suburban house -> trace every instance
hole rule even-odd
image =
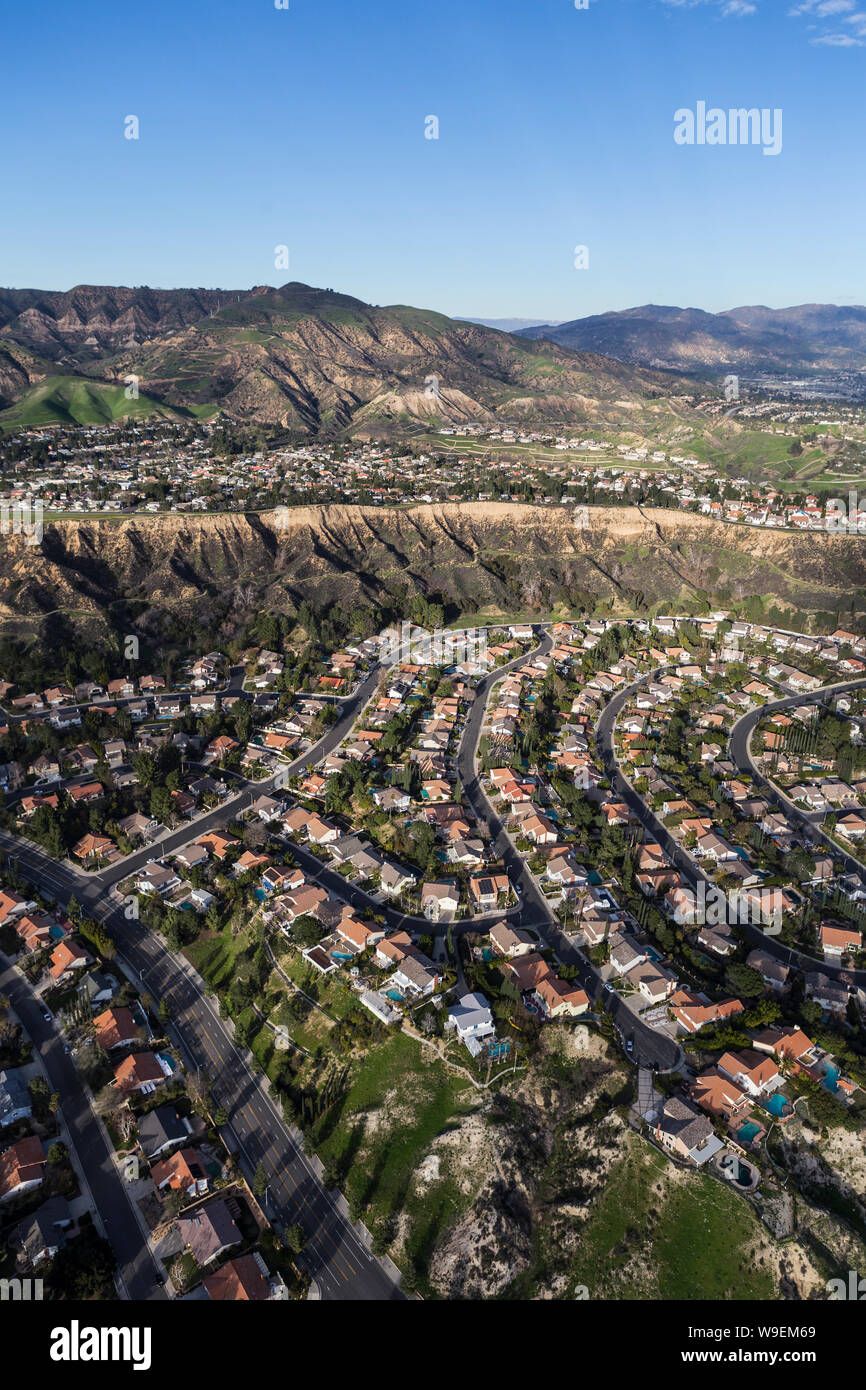
[[[479,993],[471,993],[465,995],[454,1005],[449,1008],[445,1023],[446,1031],[456,1030],[458,1038],[467,1048],[472,1056],[478,1056],[482,1050],[481,1044],[484,1039],[494,1036],[495,1030],[492,1012],[485,996]]]
[[[209,1178],[196,1149],[188,1147],[170,1154],[167,1158],[151,1166],[151,1176],[158,1190],[163,1190],[167,1187],[191,1197],[200,1195],[208,1190]]]
[[[775,1063],[767,1056],[751,1050],[740,1054],[729,1052],[723,1053],[718,1062],[718,1068],[750,1096],[757,1098],[770,1094],[783,1084],[783,1079]]]
[[[840,1015],[846,1012],[849,996],[847,987],[843,984],[831,979],[822,972],[810,972],[805,975],[805,985],[807,997],[813,1000],[829,1013]]]
[[[113,1084],[123,1091],[137,1091],[143,1094],[150,1094],[172,1074],[161,1062],[157,1054],[152,1052],[132,1054],[123,1060],[115,1070]]]
[[[73,942],[64,940],[60,942],[51,953],[49,971],[56,984],[61,984],[71,979],[80,971],[92,963],[92,957],[82,948]]]
[[[197,1208],[194,1212],[180,1217],[177,1226],[182,1243],[190,1251],[199,1267],[203,1268],[233,1246],[241,1243],[243,1237],[226,1200],[218,1199]]]
[[[74,1223],[68,1201],[63,1196],[55,1196],[48,1199],[32,1214],[19,1223],[13,1233],[13,1241],[30,1268],[35,1268],[45,1260],[53,1258],[66,1243],[64,1232]]]
[[[509,958],[515,958],[529,953],[535,949],[535,943],[532,937],[525,931],[512,928],[507,921],[500,921],[491,928],[489,935],[492,946],[498,955]]]
[[[187,1142],[192,1132],[192,1126],[188,1120],[180,1116],[173,1105],[162,1105],[148,1112],[138,1120],[138,1142],[145,1156],[150,1160],[158,1157],[179,1143]]]
[[[125,1007],[107,1009],[94,1018],[95,1037],[99,1045],[107,1051],[136,1042],[144,1030],[141,1024],[134,1017],[130,1009]]]
[[[825,957],[838,960],[843,955],[852,955],[862,949],[862,937],[860,932],[854,929],[822,923],[819,933],[819,938]]]
[[[0,1070],[0,1127],[6,1127],[32,1115],[32,1104],[28,1084],[21,1070]]]
[[[588,1010],[590,1001],[584,990],[562,979],[551,970],[537,982],[533,995],[533,999],[540,1009],[544,1018],[555,1019],[561,1017],[576,1017]]]
[[[380,888],[389,897],[397,897],[403,892],[413,887],[417,880],[415,874],[393,863],[387,861],[382,864],[380,871]]]
[[[731,999],[714,1004],[709,1001],[702,994],[692,994],[686,991],[677,991],[672,997],[669,1005],[671,1014],[678,1024],[678,1031],[685,1033],[695,1033],[706,1025],[721,1022],[744,1012],[744,1006],[739,1000]]]
[[[217,1271],[204,1277],[203,1284],[209,1298],[214,1301],[266,1301],[275,1296],[281,1283],[277,1278],[272,1279],[262,1258],[258,1253],[240,1255],[222,1265]]]
[[[421,904],[424,915],[430,920],[438,921],[445,914],[452,914],[457,911],[460,901],[459,888],[454,880],[424,883],[421,888]]]
[[[45,1153],[41,1140],[34,1136],[28,1136],[19,1140],[0,1154],[0,1202],[4,1202],[38,1186],[43,1181]]]
[[[711,1120],[675,1095],[666,1099],[655,1125],[655,1136],[665,1147],[678,1156],[700,1167],[726,1147],[723,1141],[715,1134]]]
[[[136,880],[137,891],[143,893],[155,893],[163,895],[180,886],[182,881],[174,869],[158,863],[151,863],[138,873]]]
[[[731,1122],[745,1117],[751,1108],[750,1097],[727,1076],[715,1069],[710,1069],[697,1077],[690,1089],[690,1094],[695,1103],[710,1114]]]

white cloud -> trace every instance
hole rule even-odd
[[[662,3],[679,8],[691,8],[705,4],[711,4],[725,17],[750,15],[756,13],[757,5],[750,0],[662,0]]]
[[[845,33],[829,33],[810,40],[810,44],[844,48],[851,47],[862,47],[866,46],[863,39]]]
[[[803,2],[787,12],[791,17],[798,17],[804,15],[810,15],[818,18],[822,18],[845,13],[854,9],[856,0],[803,0]]]

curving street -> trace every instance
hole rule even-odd
[[[693,889],[700,880],[708,887],[712,882],[696,862],[673,838],[660,819],[646,804],[623,774],[616,759],[614,744],[614,730],[617,718],[623,707],[641,687],[659,676],[661,667],[617,693],[607,704],[597,724],[596,737],[598,752],[611,783],[647,832],[660,844]],[[755,778],[769,793],[774,790],[754,767],[748,749],[748,741],[752,730],[766,712],[800,703],[813,703],[829,693],[838,693],[866,684],[863,679],[841,685],[824,687],[806,696],[793,696],[756,707],[733,726],[730,743],[732,758],[742,770]],[[839,965],[813,958],[782,943],[777,938],[769,936],[753,923],[742,923],[740,928],[750,942],[783,963],[807,972],[820,971],[832,979],[844,975],[859,984],[866,983],[866,971],[845,970]],[[828,841],[835,855],[845,859],[844,853],[834,842]],[[791,812],[805,820],[795,806]],[[857,863],[856,870],[862,875],[863,867]],[[813,834],[816,828],[810,820],[809,827]]]

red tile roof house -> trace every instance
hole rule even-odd
[[[167,1075],[154,1052],[131,1054],[120,1063],[114,1073],[114,1085],[124,1092],[138,1091],[142,1094],[149,1094],[167,1079]]]
[[[57,984],[62,984],[73,976],[75,972],[82,970],[92,962],[92,957],[74,942],[62,941],[53,950],[50,958],[51,962],[49,972]]]
[[[794,1063],[796,1068],[807,1068],[815,1063],[817,1059],[816,1045],[798,1026],[784,1027],[773,1026],[753,1037],[753,1047],[758,1051],[772,1054],[779,1060],[789,1060]]]
[[[384,928],[366,925],[354,917],[351,908],[347,906],[344,910],[342,918],[336,929],[338,935],[352,950],[359,953],[364,951],[367,947],[381,941],[385,934]]]
[[[726,1076],[714,1069],[710,1069],[696,1078],[690,1089],[691,1097],[702,1109],[731,1123],[745,1117],[751,1109],[751,1103],[748,1096]]]
[[[848,955],[854,954],[862,948],[862,937],[860,932],[851,928],[837,927],[822,923],[819,935],[822,948],[825,957],[840,959],[843,954]]]
[[[117,850],[115,842],[109,837],[88,833],[79,840],[71,851],[72,856],[80,860],[84,863],[108,856]]]
[[[227,838],[215,832],[201,836],[196,844],[210,851],[217,860],[223,860],[231,848],[235,847],[239,842],[231,838]]]
[[[539,980],[535,988],[533,998],[540,1008],[545,1018],[576,1017],[588,1010],[590,1000],[585,991],[571,983],[565,981],[551,971],[549,975]]]
[[[74,804],[87,803],[99,799],[105,795],[105,790],[99,781],[73,786],[66,788],[67,794]]]
[[[775,1063],[771,1058],[752,1051],[739,1054],[730,1052],[723,1053],[718,1062],[718,1068],[751,1096],[757,1098],[770,1094],[783,1084],[783,1079]]]
[[[678,1030],[684,1033],[695,1033],[708,1024],[724,1021],[744,1011],[744,1006],[739,1000],[731,999],[714,1004],[710,1002],[703,996],[679,990],[670,1000],[670,1011],[678,1025]]]
[[[32,914],[28,913],[21,917],[14,919],[14,926],[25,947],[29,951],[39,950],[50,944],[52,940],[52,931],[56,931],[57,924],[42,914]]]
[[[196,1150],[190,1146],[176,1152],[163,1161],[152,1166],[151,1176],[157,1188],[161,1190],[167,1187],[191,1197],[203,1194],[208,1190],[209,1178]]]
[[[0,1202],[3,1202],[34,1188],[42,1182],[44,1173],[45,1153],[41,1140],[33,1136],[24,1137],[0,1154]]]
[[[213,1274],[205,1276],[202,1282],[210,1299],[216,1301],[267,1301],[273,1296],[272,1281],[262,1258],[256,1254],[246,1254],[229,1261]]]
[[[96,1041],[107,1051],[139,1041],[139,1035],[143,1030],[141,1024],[137,1022],[129,1008],[120,1007],[107,1009],[93,1019],[96,1032]]]

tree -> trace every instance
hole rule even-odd
[[[764,993],[764,981],[759,972],[744,964],[738,963],[730,963],[726,969],[726,979],[732,991],[738,996],[749,998],[756,998]]]
[[[256,1197],[261,1198],[267,1190],[269,1183],[267,1173],[262,1163],[260,1162],[255,1173],[252,1187]]]
[[[300,1225],[295,1224],[286,1228],[285,1237],[287,1246],[293,1253],[298,1254],[303,1250],[306,1243],[305,1233]]]

